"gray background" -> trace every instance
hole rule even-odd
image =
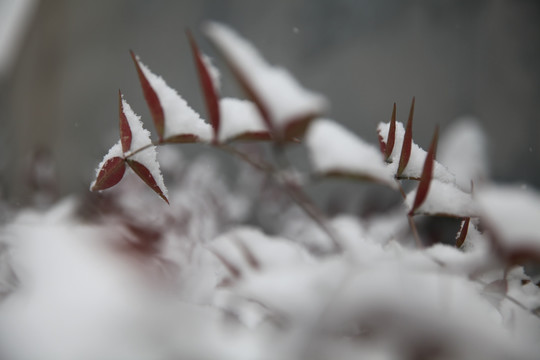
[[[94,175],[94,168],[117,138],[117,92],[119,87],[150,129],[151,123],[128,51],[132,48],[153,71],[161,75],[201,114],[205,113],[184,29],[191,28],[204,51],[216,56],[200,31],[200,24],[209,19],[227,23],[253,42],[269,61],[290,69],[304,86],[326,95],[331,103],[330,117],[344,123],[364,138],[376,144],[376,123],[389,120],[393,101],[398,103],[398,119],[405,121],[412,95],[416,96],[415,141],[426,147],[436,123],[443,129],[458,116],[473,115],[479,118],[489,137],[492,175],[498,181],[524,181],[540,189],[540,1],[420,1],[388,0],[366,1],[340,0],[334,1],[285,0],[275,1],[212,1],[38,0],[13,65],[0,79],[0,144],[1,188],[5,198],[22,205],[28,197],[28,160],[36,149],[48,149],[55,160],[60,193],[85,192]],[[238,89],[218,58],[218,63],[224,74],[224,95],[240,95]]]

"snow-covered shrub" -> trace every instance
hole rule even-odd
[[[10,360],[43,359],[60,360],[185,359],[537,359],[540,352],[540,291],[536,279],[524,270],[524,265],[540,261],[540,195],[533,189],[495,185],[488,178],[482,131],[470,120],[460,121],[442,138],[440,160],[436,160],[438,131],[427,151],[412,141],[414,98],[406,126],[396,120],[396,105],[389,123],[378,124],[380,149],[323,115],[328,103],[322,96],[303,88],[286,70],[268,64],[252,45],[226,26],[211,23],[205,30],[247,95],[247,99],[220,97],[220,73],[188,33],[207,111],[208,123],[132,52],[132,56],[158,137],[155,142],[124,98],[119,93],[119,141],[113,145],[98,167],[90,196],[66,199],[45,211],[24,210],[12,215],[0,232],[0,358]],[[347,212],[330,218],[308,195],[308,187],[331,178],[374,183],[401,200],[394,208],[361,217]],[[188,164],[177,150],[162,144],[198,142],[239,159],[238,175],[232,184],[225,181],[214,158],[202,157]],[[450,217],[462,223],[452,244],[437,242],[419,230],[423,222],[436,217]],[[308,173],[288,160],[288,148],[304,146],[307,151],[312,171]]]

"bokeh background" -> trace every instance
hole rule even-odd
[[[118,139],[117,120],[117,92],[119,87],[150,129],[151,122],[128,50],[133,49],[152,70],[161,75],[201,114],[205,113],[191,55],[184,31],[190,27],[205,52],[216,55],[199,30],[205,20],[217,20],[230,25],[254,43],[269,61],[287,67],[303,85],[327,96],[331,104],[328,116],[344,123],[365,139],[376,143],[376,123],[389,120],[393,101],[398,103],[398,119],[405,121],[412,96],[416,96],[415,139],[422,146],[427,146],[436,123],[444,129],[458,117],[468,115],[476,116],[488,135],[491,176],[501,182],[525,182],[540,189],[540,1],[360,0],[189,1],[103,0],[0,0],[0,195],[17,205],[25,205],[32,184],[27,179],[35,156],[54,162],[60,195],[86,191],[94,175],[94,169],[110,146]],[[239,90],[218,58],[218,64],[223,72],[224,94],[240,96]]]

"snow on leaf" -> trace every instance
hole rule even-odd
[[[471,195],[458,188],[455,184],[440,181],[436,179],[432,179],[427,196],[422,204],[414,210],[414,214],[425,214],[441,216],[460,217],[474,217],[478,215],[477,207]],[[405,203],[410,212],[413,208],[413,202],[416,197],[416,190],[412,190],[406,197]]]
[[[385,160],[387,161],[389,160],[393,150],[395,142],[396,120],[396,103],[394,103],[393,106],[393,110],[390,125],[388,132],[387,139],[385,143],[384,153],[385,155]]]
[[[132,135],[130,127],[127,119],[124,113],[122,98],[123,97],[121,91],[119,91],[119,118],[120,138],[122,146],[122,152],[126,153],[130,149],[132,140]]]
[[[417,208],[420,207],[425,200],[429,191],[430,186],[433,176],[433,170],[434,164],[437,145],[438,135],[438,128],[436,128],[431,144],[426,157],[424,163],[422,174],[417,189],[416,194],[413,205],[408,215],[412,215]]]
[[[112,146],[99,165],[96,170],[96,178],[92,183],[90,187],[90,191],[97,191],[109,188],[117,184],[123,177],[125,170],[125,166],[120,142],[119,142]]]
[[[158,135],[160,141],[162,141],[164,136],[164,113],[163,108],[157,94],[155,90],[150,83],[143,70],[138,58],[131,50],[130,53],[135,65],[141,85],[145,99],[147,103],[153,119],[155,128]]]
[[[254,104],[250,101],[231,98],[222,98],[219,103],[220,111],[222,119],[219,135],[219,142],[225,142],[235,140],[266,140],[270,139],[270,135],[259,112]]]
[[[385,165],[381,153],[373,146],[366,143],[351,132],[332,120],[323,119],[319,119],[312,123],[306,136],[306,142],[310,155],[313,166],[317,172],[329,176],[347,176],[366,179],[383,183],[393,188],[396,186],[391,172]]]
[[[470,217],[467,217],[462,221],[460,230],[456,239],[456,247],[460,249],[463,245],[467,236],[468,231],[470,222]]]
[[[124,154],[127,159],[128,164],[136,174],[160,196],[167,202],[167,190],[164,184],[157,157],[156,148],[152,144],[149,131],[144,128],[139,116],[134,113],[127,101],[122,99],[121,103],[124,114],[132,134],[131,147],[128,152]]]
[[[305,89],[283,68],[269,65],[252,45],[228,27],[217,23],[211,23],[206,26],[206,33],[222,54],[236,78],[247,95],[257,106],[269,130],[280,139],[287,139],[302,135],[308,123],[315,117],[321,114],[327,107],[327,101],[321,96]]]
[[[416,179],[420,179],[426,155],[427,155],[426,151],[413,142],[411,146],[411,153],[409,161],[401,176],[403,178]],[[402,122],[396,122],[395,137],[395,144],[387,165],[395,175],[396,174],[405,132]],[[435,161],[433,172],[433,178],[443,182],[455,182],[455,177],[447,168],[437,161]],[[378,126],[378,133],[384,143],[387,141],[387,135],[389,131],[390,123],[380,123]]]
[[[456,177],[456,182],[459,187],[467,191],[471,190],[471,180],[476,184],[481,184],[484,180],[488,179],[488,165],[486,149],[487,141],[486,137],[477,120],[469,117],[463,117],[452,123],[444,132],[441,137],[439,144],[439,152],[438,156],[439,162],[445,165]]]
[[[187,31],[187,34],[195,61],[199,79],[203,93],[205,102],[210,120],[213,129],[215,141],[218,137],[220,126],[220,110],[218,101],[219,73],[215,67],[213,67],[208,57],[204,57],[200,52],[196,43],[190,31]],[[212,76],[212,71],[215,74]]]
[[[166,192],[163,184],[158,184],[158,180],[162,183],[162,178],[155,179],[152,173],[146,166],[141,163],[137,161],[128,159],[127,162],[130,167],[149,187],[154,191],[165,201],[169,204],[168,198],[165,194]]]
[[[495,186],[479,187],[476,191],[475,196],[480,208],[480,214],[484,224],[494,236],[498,246],[508,257],[530,257],[540,261],[540,194],[533,189],[507,185],[508,186]]]
[[[160,142],[209,142],[212,136],[211,134],[212,130],[210,125],[205,122],[187,103],[174,89],[168,86],[162,77],[156,75],[132,53],[133,58],[138,70],[145,97],[150,108],[158,134]]]
[[[397,176],[400,177],[407,166],[410,158],[411,153],[412,139],[412,128],[414,113],[415,97],[412,101],[408,120],[405,133],[402,144],[401,151],[401,155],[399,161],[399,165],[397,171]]]

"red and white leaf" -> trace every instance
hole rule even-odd
[[[119,91],[119,119],[120,139],[122,147],[122,151],[125,153],[128,152],[131,147],[132,137],[132,133],[127,119],[124,112],[123,105],[123,101],[122,103],[123,97],[121,91]]]
[[[385,160],[388,161],[389,160],[393,150],[395,142],[396,122],[396,103],[394,103],[393,106],[393,110],[389,129],[385,144],[384,149]]]
[[[222,98],[219,103],[222,120],[219,135],[219,142],[226,142],[236,140],[269,140],[271,137],[263,120],[255,105],[250,101],[231,98]]]
[[[219,72],[211,63],[211,61],[208,57],[201,54],[195,41],[191,33],[187,30],[187,35],[191,46],[198,74],[200,84],[202,89],[207,110],[214,134],[214,141],[218,138],[220,127],[220,110],[218,93],[219,89]]]
[[[326,100],[320,95],[305,89],[295,80],[289,72],[280,67],[269,65],[252,45],[228,27],[217,23],[211,23],[206,26],[206,33],[222,54],[243,89],[251,101],[256,104],[269,130],[280,139],[288,139],[292,137],[302,135],[310,121],[324,112],[327,106]]]
[[[397,176],[400,177],[407,166],[410,158],[412,145],[412,127],[413,123],[414,113],[415,98],[413,97],[406,129],[402,144],[401,153],[398,167],[397,172]]]
[[[155,169],[151,170],[142,163],[137,161],[128,159],[127,163],[134,172],[154,191],[165,201],[169,203],[167,196],[167,190],[164,185],[161,173],[158,174],[157,179],[155,176],[156,174]]]
[[[142,63],[139,58],[133,55],[139,74],[147,102],[153,115],[160,142],[211,142],[212,132],[211,126],[204,121],[187,103],[175,90],[167,85],[163,78],[152,73],[147,66]],[[156,101],[163,115],[163,120],[161,125],[160,114]],[[146,93],[155,95],[147,96]],[[147,90],[149,87],[151,91]]]
[[[120,141],[112,147],[98,166],[96,170],[96,178],[92,183],[90,187],[90,191],[97,191],[109,188],[117,184],[123,177],[125,170],[125,166]]]
[[[426,198],[429,191],[431,182],[433,177],[433,171],[438,138],[438,128],[436,128],[431,144],[425,159],[422,174],[417,189],[412,207],[408,215],[412,215],[418,207],[422,205]]]
[[[306,144],[308,148],[312,164],[316,172],[329,176],[338,176],[360,178],[380,182],[394,188],[396,186],[393,175],[389,168],[385,165],[383,157],[376,147],[363,141],[354,134],[337,123],[333,121],[324,119],[318,119],[311,124],[306,135]]]
[[[457,237],[456,238],[456,246],[457,248],[461,248],[464,244],[467,237],[469,227],[470,223],[470,217],[467,217],[462,221],[460,230]]]

